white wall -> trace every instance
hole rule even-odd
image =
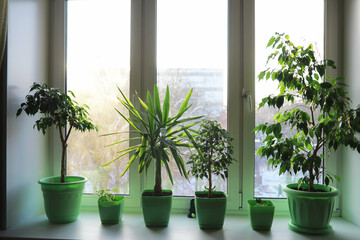
[[[349,95],[352,100],[352,107],[356,107],[360,102],[360,44],[360,0],[344,0],[344,5],[343,18],[344,22],[343,49],[343,66],[344,76],[347,80],[347,84],[352,86],[348,88]],[[360,209],[359,205],[360,195],[360,153],[347,149],[342,151],[342,159],[340,159],[341,169],[341,184],[342,206],[342,216],[360,227]]]
[[[47,138],[32,128],[35,121],[35,117],[29,117],[23,114],[16,119],[16,112],[33,82],[47,82],[48,76],[49,9],[49,0],[9,0],[8,9],[8,82],[7,92],[8,96],[7,103],[7,226],[10,227],[17,223],[38,213],[43,210],[43,203],[41,190],[37,182],[39,178],[50,175],[47,158],[48,153]]]

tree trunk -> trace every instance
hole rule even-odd
[[[314,179],[314,175],[313,170],[314,172],[313,167],[314,169],[313,164],[314,164],[313,160],[314,162],[314,157],[312,157],[310,161],[309,175],[310,179],[309,184],[309,192],[313,192],[314,191],[314,187],[313,183]]]
[[[155,178],[154,195],[156,196],[160,196],[162,192],[162,186],[161,169],[161,159],[156,158],[155,168]]]
[[[61,182],[64,183],[65,181],[65,173],[66,169],[65,164],[65,159],[67,144],[65,143],[66,144],[62,144],[62,152],[61,167]]]
[[[208,171],[209,183],[208,198],[210,198],[212,194],[212,179],[211,166],[212,168],[211,161],[211,155],[209,158]]]

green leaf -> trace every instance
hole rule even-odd
[[[334,176],[336,180],[336,181],[340,182],[340,177],[338,175],[334,175]]]
[[[275,42],[276,38],[275,37],[271,37],[267,45],[268,48],[270,46]]]
[[[284,102],[284,96],[279,96],[278,98],[277,96],[276,103],[277,108],[281,108]]]
[[[162,114],[161,110],[160,99],[158,89],[156,84],[155,83],[154,90],[154,103],[155,111],[159,120],[161,121],[162,119]]]
[[[331,83],[325,82],[324,82],[320,84],[321,87],[325,89],[328,89],[332,87]]]
[[[271,72],[267,72],[266,75],[266,80],[268,80],[271,76]]]
[[[325,185],[328,186],[330,182],[330,180],[328,176],[326,176],[325,179]]]
[[[272,80],[275,80],[276,78],[276,72],[273,72],[271,76]]]
[[[170,167],[169,166],[168,162],[170,162],[170,160],[166,152],[167,151],[161,151],[161,153],[163,161],[162,161],[164,164],[170,180],[170,181],[173,186],[173,180]]]
[[[306,146],[307,149],[311,151],[313,150],[313,148],[311,144],[309,143],[307,143]]]
[[[138,156],[139,155],[139,151],[138,149],[130,159],[128,162],[126,167],[122,174],[119,176],[122,177],[124,175],[134,161]]]
[[[259,80],[262,80],[263,79],[265,75],[265,71],[264,71],[260,72],[260,73],[258,77]]]
[[[315,79],[318,80],[319,80],[319,75],[318,74],[314,74]]]
[[[162,120],[164,123],[167,122],[169,116],[170,106],[170,100],[169,89],[168,85],[166,89],[165,98],[163,104],[163,116]]]
[[[183,114],[189,107],[187,106],[192,93],[192,89],[191,88],[184,100],[180,108],[178,113],[175,118],[177,119],[181,117]]]

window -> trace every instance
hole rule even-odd
[[[107,188],[114,189],[118,188],[120,194],[129,194],[129,172],[121,178],[119,176],[126,167],[126,155],[122,161],[117,161],[106,167],[100,167],[115,158],[117,149],[129,147],[127,142],[119,144],[117,148],[105,146],[122,139],[129,138],[129,125],[115,112],[114,107],[119,108],[119,111],[125,111],[118,103],[117,97],[119,93],[117,86],[129,96],[130,48],[130,0],[108,0],[106,1],[68,1],[67,10],[67,88],[75,93],[77,101],[81,104],[87,104],[90,108],[89,114],[94,123],[99,126],[99,132],[73,132],[69,139],[67,158],[67,175],[81,175],[89,178],[84,193],[94,193],[98,190]],[[99,135],[121,131],[120,135],[99,137]]]
[[[266,0],[241,1],[225,0],[109,0],[105,1],[97,0],[81,1],[67,0],[67,89],[74,91],[79,103],[87,103],[90,108],[90,116],[100,128],[99,133],[73,134],[68,154],[68,174],[80,174],[89,178],[86,188],[86,193],[92,193],[101,188],[120,188],[119,193],[127,195],[126,199],[135,199],[129,203],[139,202],[140,193],[144,189],[153,187],[153,175],[151,168],[147,175],[139,176],[135,164],[124,178],[118,178],[128,160],[127,156],[106,168],[99,167],[114,158],[116,150],[125,146],[105,148],[115,139],[99,136],[113,131],[125,132],[129,130],[127,125],[117,115],[114,108],[119,108],[117,85],[132,99],[136,90],[142,97],[156,82],[160,89],[170,88],[174,110],[178,109],[176,105],[183,93],[193,88],[191,115],[204,115],[209,118],[218,120],[231,134],[234,139],[234,158],[239,160],[230,167],[228,182],[219,181],[216,186],[229,193],[228,210],[237,211],[241,206],[246,210],[246,200],[255,196],[277,198],[283,196],[278,185],[285,184],[286,177],[274,177],[274,171],[268,171],[263,159],[255,158],[255,153],[261,139],[253,134],[252,130],[266,114],[256,110],[254,103],[267,94],[264,90],[277,90],[272,86],[259,84],[253,79],[263,69],[267,54],[265,47],[268,40],[275,31],[288,33],[294,41],[305,39],[310,42],[317,41],[317,47],[323,55],[324,43],[324,1]],[[174,195],[183,197],[174,198],[173,209],[184,209],[189,207],[189,200],[195,191],[205,185],[191,177],[190,183],[180,177],[175,177],[175,185],[171,186],[166,180],[167,174],[163,174],[163,188],[173,188]],[[302,7],[313,6],[305,9],[312,18],[304,18]],[[254,97],[241,97],[243,92]],[[114,138],[127,138],[127,133]],[[276,14],[279,10],[283,14]]]
[[[227,1],[219,0],[157,0],[157,82],[160,94],[165,95],[166,86],[169,85],[172,106],[175,114],[187,92],[192,88],[193,92],[191,99],[192,106],[188,117],[193,116],[204,116],[209,119],[216,120],[225,128],[227,127]],[[191,175],[189,182],[179,174],[176,165],[172,165],[174,184],[173,187],[168,179],[164,179],[164,185],[173,189],[174,195],[187,196],[194,196],[195,191],[204,189],[207,182],[198,180]],[[214,176],[216,190],[227,191],[226,181],[223,181],[220,177]],[[184,154],[190,155],[184,148]],[[163,176],[167,175],[163,169]],[[186,12],[186,18],[183,17]]]
[[[68,174],[81,174],[89,179],[85,192],[92,193],[99,189],[120,187],[119,193],[131,195],[136,184],[139,190],[154,187],[151,169],[146,176],[138,177],[137,166],[132,166],[126,177],[119,178],[128,158],[124,158],[105,168],[99,167],[114,158],[116,150],[127,146],[120,146],[107,148],[104,146],[119,139],[129,138],[125,133],[112,139],[98,136],[111,132],[125,132],[129,130],[127,125],[117,115],[113,107],[120,107],[116,98],[119,94],[116,87],[117,84],[131,99],[135,90],[141,95],[151,88],[156,81],[161,92],[169,84],[174,110],[178,110],[176,103],[181,101],[182,93],[193,87],[191,115],[204,115],[209,118],[218,120],[224,127],[229,129],[227,84],[228,80],[227,60],[228,48],[228,2],[224,0],[212,0],[182,1],[174,0],[143,1],[130,0],[114,1],[83,1],[67,0],[67,88],[75,93],[79,103],[86,103],[90,108],[90,116],[99,127],[99,133],[78,133],[71,136],[68,151]],[[163,188],[172,188],[175,196],[193,197],[195,190],[203,188],[206,184],[191,177],[190,182],[180,176],[176,176],[174,187],[170,184],[164,171]],[[226,191],[232,200],[229,204],[230,208],[239,209],[239,192],[238,183],[233,184],[229,189],[225,181],[218,179],[216,183],[216,189]],[[230,174],[231,181],[239,183],[239,163],[235,163]],[[188,208],[189,198],[179,198],[172,204],[176,208]],[[158,70],[152,79],[154,69]],[[176,167],[172,173],[177,174]]]
[[[297,44],[307,45],[313,43],[314,47],[319,53],[319,59],[324,57],[324,0],[274,0],[270,1],[266,0],[256,0],[255,10],[255,60],[256,58],[255,67],[256,76],[265,69],[267,57],[271,50],[265,48],[270,37],[276,32],[285,33],[290,35],[291,40]],[[296,182],[302,176],[286,174],[278,176],[278,169],[272,170],[267,168],[267,159],[259,156],[255,156],[255,182],[254,197],[285,198],[286,194],[282,191],[282,187],[291,182]],[[264,107],[258,110],[258,105],[261,101],[261,99],[271,94],[278,92],[277,83],[272,81],[259,81],[255,79],[255,125],[265,122],[269,122],[273,121],[273,117],[278,109]],[[255,138],[255,153],[261,145],[264,139],[261,133],[258,133]],[[286,108],[291,108],[295,106],[289,104]],[[282,14],[274,14],[279,11]],[[304,17],[304,15],[310,16],[312,17]],[[296,7],[296,11],[292,10]]]

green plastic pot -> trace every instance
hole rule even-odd
[[[162,192],[171,195],[165,196],[144,196],[144,193],[153,193],[153,190],[144,190],[142,198],[142,208],[144,220],[146,227],[167,227],[169,222],[172,203],[172,190],[163,190]]]
[[[202,194],[207,194],[207,191],[198,191],[194,193],[196,197],[195,200],[196,215],[198,220],[198,222],[200,229],[220,229],[223,227],[225,216],[227,200],[227,194],[223,192],[217,191],[212,192],[214,195],[223,196],[222,198],[217,198],[197,197]]]
[[[297,185],[295,182],[294,184],[290,184],[285,187],[284,190],[287,194],[288,201],[291,220],[289,224],[289,228],[294,231],[312,234],[325,234],[333,232],[331,225],[329,224],[331,219],[334,206],[335,198],[339,193],[337,189],[333,187],[329,186],[320,185],[314,184],[315,189],[321,189],[326,192],[313,192],[301,191],[297,190]]]
[[[115,196],[115,201],[106,201],[106,197],[100,197],[98,200],[98,205],[99,213],[102,224],[118,224],[122,217],[122,214],[124,206],[124,196]]]
[[[274,214],[275,207],[273,203],[269,200],[263,200],[261,201],[262,205],[260,205],[255,201],[257,200],[248,200],[248,209],[251,225],[253,230],[270,230],[272,225]]]
[[[49,177],[40,179],[38,182],[41,186],[42,192],[43,192],[45,211],[46,215],[51,223],[66,223],[76,221],[78,216],[80,212],[82,196],[84,187],[87,180],[85,177],[77,176],[65,176],[65,182],[61,183],[59,175],[55,177]]]

